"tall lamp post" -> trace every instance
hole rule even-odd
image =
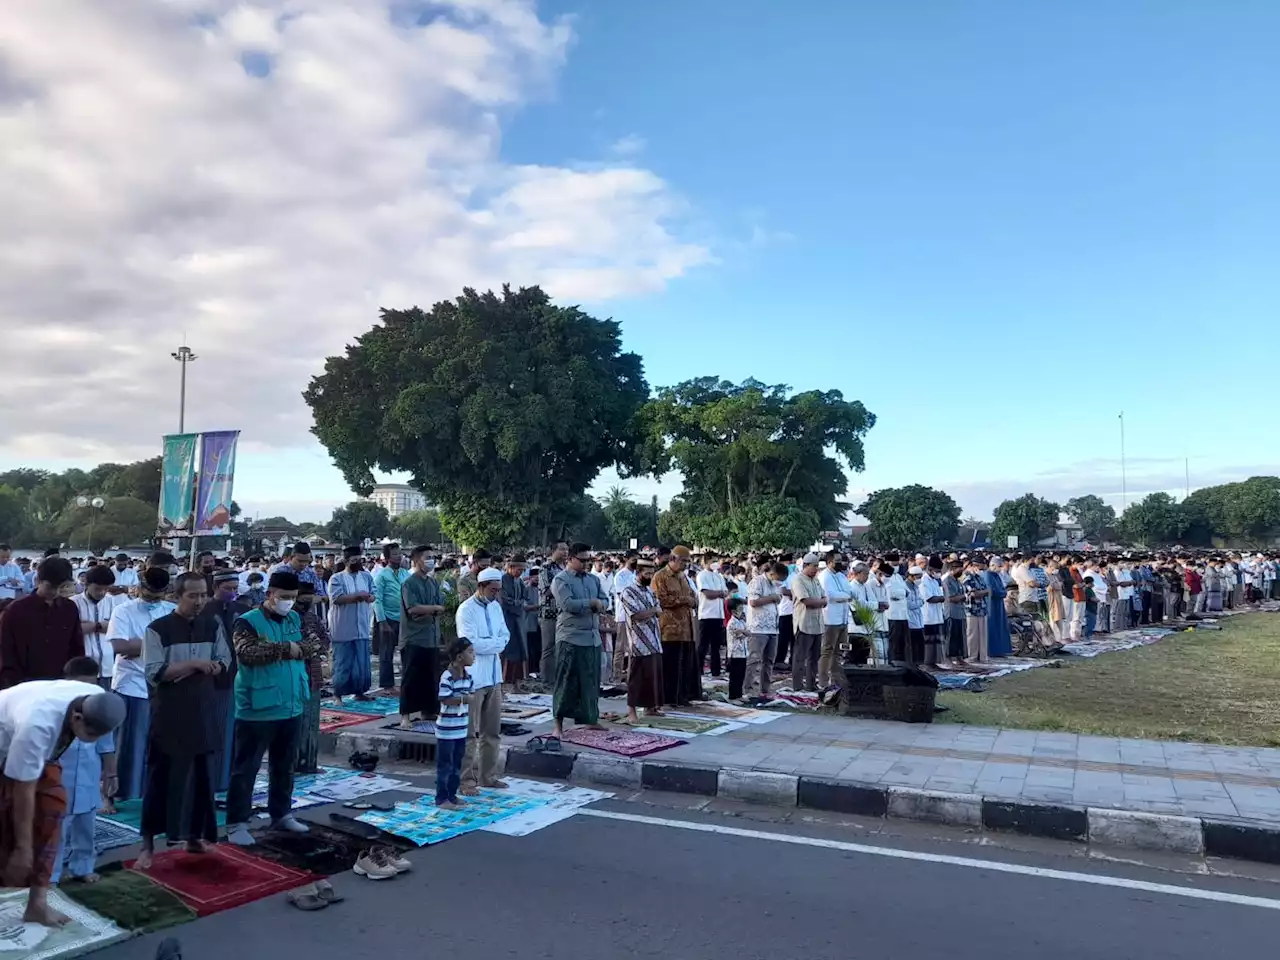
[[[179,433],[185,433],[185,405],[186,383],[186,366],[198,358],[190,348],[184,344],[176,351],[171,354],[172,358],[179,362],[181,366],[180,389]]]
[[[90,519],[88,541],[88,549],[91,554],[93,551],[92,540],[95,520],[97,511],[102,510],[105,506],[105,499],[99,496],[90,497],[82,495],[76,498],[76,503],[79,508],[90,508]]]

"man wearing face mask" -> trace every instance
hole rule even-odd
[[[400,691],[395,679],[395,658],[400,638],[401,589],[409,576],[408,571],[401,569],[402,555],[399,543],[384,544],[383,551],[385,566],[374,578],[374,607],[378,649],[380,694],[390,697],[399,697]]]
[[[112,689],[123,697],[127,710],[125,722],[116,738],[119,799],[142,798],[145,782],[146,753],[151,719],[148,685],[142,658],[144,637],[152,622],[173,612],[175,604],[166,599],[170,584],[170,575],[163,566],[150,566],[140,576],[138,598],[118,605],[113,611],[106,636],[114,651]]]
[[[139,586],[139,574],[130,564],[130,560],[127,554],[119,553],[115,558],[115,562],[113,570],[114,582],[110,592],[114,595],[132,594]]]
[[[334,696],[340,709],[344,695],[353,695],[358,701],[371,699],[367,694],[372,682],[370,625],[373,611],[373,578],[363,567],[360,547],[349,546],[344,549],[345,569],[334,573],[329,582],[329,593],[331,605],[330,626],[332,649],[332,679]]]
[[[236,720],[232,773],[227,795],[227,841],[243,847],[256,843],[247,828],[252,811],[253,786],[265,754],[269,762],[268,811],[275,829],[291,833],[306,833],[309,829],[291,814],[300,719],[311,696],[306,661],[322,653],[317,638],[305,635],[300,615],[293,609],[301,587],[295,573],[278,570],[269,580],[267,599],[261,607],[241,616],[235,624],[232,641],[238,666],[235,684]]]
[[[74,595],[75,575],[69,560],[54,556],[43,561],[38,568],[34,593],[18,598],[9,604],[0,620],[0,690],[31,680],[50,680],[60,678],[68,659],[85,656],[85,640],[77,605],[69,598]]]
[[[124,706],[117,695],[100,690],[96,685],[75,680],[31,681],[0,692],[0,842],[1,881],[6,886],[30,889],[23,921],[54,927],[66,925],[68,918],[49,906],[47,897],[62,836],[62,821],[68,804],[59,759],[75,739],[92,744],[109,733],[123,721]]]
[[[474,662],[466,669],[472,680],[466,750],[463,761],[461,795],[478,796],[480,786],[503,789],[509,785],[495,778],[500,742],[502,699],[502,677],[499,656],[506,647],[509,639],[505,618],[498,599],[502,581],[502,572],[489,566],[479,572],[476,592],[458,607],[455,620],[457,635],[470,641],[475,653]]]

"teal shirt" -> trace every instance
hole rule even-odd
[[[236,719],[254,721],[287,720],[301,715],[311,695],[305,660],[280,660],[267,664],[257,665],[239,664],[234,683]],[[303,642],[301,619],[294,611],[282,620],[267,616],[262,609],[255,609],[239,617],[263,640],[283,644]]]
[[[410,575],[409,571],[402,568],[396,569],[385,567],[374,577],[374,608],[375,618],[377,622],[390,621],[400,623],[401,588]]]

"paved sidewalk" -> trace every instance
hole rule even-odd
[[[790,714],[779,720],[715,736],[697,736],[684,745],[654,755],[652,759],[779,773],[880,786],[898,786],[983,795],[989,798],[1037,801],[1214,818],[1238,818],[1280,823],[1280,749],[1224,747],[1200,744],[1085,736],[1068,733],[997,729],[955,724],[914,725],[843,717]]]

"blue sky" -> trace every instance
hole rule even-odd
[[[1093,491],[1121,504],[1119,411],[1125,412],[1129,493],[1196,486],[1280,471],[1280,430],[1273,425],[1280,289],[1280,126],[1274,109],[1280,89],[1280,5],[1269,0],[1034,3],[989,1],[898,3],[726,0],[602,3],[580,1],[537,4],[543,23],[567,16],[574,35],[547,88],[497,112],[501,163],[587,170],[637,166],[661,178],[675,207],[663,219],[671,235],[707,251],[707,258],[642,293],[617,293],[583,305],[622,322],[625,347],[640,353],[655,387],[706,374],[841,391],[866,403],[879,420],[867,439],[867,471],[850,479],[853,503],[879,487],[919,482],[949,490],[966,512],[985,517],[999,500],[1031,491],[1060,500]],[[323,520],[347,492],[322,451],[297,434],[293,443],[245,445],[237,497],[252,511]],[[637,496],[677,492],[678,480],[626,482]]]

